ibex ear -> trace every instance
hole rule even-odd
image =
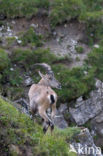
[[[41,78],[45,77],[44,76],[39,70],[38,72]]]

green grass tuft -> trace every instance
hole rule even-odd
[[[9,58],[7,52],[6,53],[4,49],[0,49],[0,72],[1,72],[6,68],[8,67],[9,63]]]
[[[0,151],[2,155],[7,154],[7,155],[11,155],[14,153],[18,155],[18,152],[24,153],[27,155],[28,150],[32,152],[30,153],[33,155],[38,155],[43,156],[45,153],[45,156],[51,155],[52,156],[62,156],[68,156],[69,150],[69,143],[66,142],[67,138],[69,141],[72,137],[80,132],[80,129],[76,127],[72,128],[68,128],[64,130],[55,129],[53,133],[53,135],[52,136],[48,130],[48,133],[45,135],[43,134],[41,126],[40,126],[32,121],[29,117],[23,114],[22,114],[15,108],[10,104],[9,104],[1,98],[0,99],[0,147],[2,147]],[[70,153],[71,155],[76,156],[76,154],[74,153]],[[12,148],[12,147],[16,147],[17,148]]]

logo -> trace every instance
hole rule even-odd
[[[69,153],[73,152],[79,154],[90,155],[91,154],[96,155],[94,154],[101,155],[102,155],[101,148],[99,147],[94,146],[90,146],[90,147],[86,145],[82,146],[79,142],[77,145],[76,143],[76,149],[71,143],[70,146]]]

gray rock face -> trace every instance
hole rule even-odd
[[[88,120],[93,118],[99,114],[100,114],[100,113],[103,109],[103,83],[99,80],[97,80],[96,83],[96,88],[97,88],[96,90],[91,92],[90,94],[90,98],[86,100],[83,100],[81,96],[79,99],[77,99],[76,103],[75,108],[70,108],[69,111],[72,117],[75,121],[78,124],[76,125],[81,125],[85,124]]]
[[[91,126],[94,131],[96,135],[94,136],[97,136],[95,140],[95,141],[97,145],[102,147],[103,149],[103,109],[100,114],[99,114],[94,118],[91,120]]]
[[[21,98],[13,102],[16,103],[17,103],[21,105],[21,107],[20,111],[23,113],[25,113],[25,114],[30,116],[29,109],[29,105],[27,101],[23,98]]]
[[[101,150],[101,148],[96,146],[94,143],[93,138],[90,133],[88,129],[86,128],[80,131],[82,132],[78,135],[78,139],[79,143],[73,142],[72,145],[73,148],[72,149],[74,148],[75,152],[79,155],[77,156],[103,156]]]
[[[63,129],[68,127],[68,125],[65,119],[64,120],[64,115],[63,115],[66,110],[67,110],[67,106],[63,104],[61,104],[61,105],[57,111],[56,114],[54,121],[54,124],[59,128]]]
[[[29,86],[33,84],[33,80],[30,78],[32,77],[26,76],[26,78],[24,82],[25,86]]]

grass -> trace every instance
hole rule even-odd
[[[61,82],[62,86],[62,90],[58,90],[58,91],[56,90],[57,94],[58,92],[59,100],[60,100],[59,103],[62,102],[67,102],[69,107],[69,101],[74,100],[82,95],[83,97],[83,95],[87,95],[90,91],[94,89],[94,83],[95,85],[94,76],[92,72],[87,73],[89,74],[87,75],[84,74],[84,69],[80,67],[72,68],[74,69],[69,70],[68,67],[65,66],[61,64],[62,65],[54,65],[53,68],[54,72],[55,70],[55,74],[58,80]]]
[[[85,13],[80,16],[80,20],[85,23],[86,27],[86,30],[88,38],[88,43],[89,45],[93,45],[94,42],[100,41],[103,37],[103,26],[102,28],[103,20],[102,21],[103,14],[103,10],[101,10],[97,11],[87,12]]]
[[[31,1],[25,0],[2,0],[0,6],[0,14],[1,14],[7,17],[8,18],[13,18],[22,17],[31,18],[32,16],[37,14],[39,10],[39,8],[41,8],[48,9],[49,5],[49,1],[48,0],[44,0],[42,3],[40,0],[29,0]]]
[[[70,21],[71,20],[76,20],[79,22],[85,23],[87,35],[88,35],[89,45],[92,45],[95,40],[98,40],[102,38],[103,37],[102,20],[103,13],[102,0],[97,0],[99,1],[93,0],[89,1],[89,0],[85,1],[87,0],[55,0],[51,1],[47,0],[40,1],[42,0],[14,0],[1,0],[0,7],[0,14],[7,18],[13,19],[16,18],[24,17],[29,19],[33,17],[38,15],[41,16],[43,15],[44,17],[44,13],[42,12],[46,12],[45,16],[47,17],[50,25],[53,29],[59,24]],[[26,41],[24,41],[24,44],[26,44]],[[91,34],[93,34],[92,38],[91,35]]]
[[[15,37],[8,37],[6,38],[7,46],[5,46],[9,48],[12,47],[16,42],[16,41]]]
[[[22,41],[21,44],[23,46],[25,46],[29,44],[29,45],[32,44],[30,45],[40,47],[42,44],[42,36],[41,35],[37,35],[32,27],[30,28],[25,32],[23,34],[20,39]]]
[[[9,58],[7,52],[6,53],[4,49],[0,49],[0,72],[2,72],[7,66],[8,68],[9,62]]]
[[[45,156],[51,155],[52,156],[57,156],[55,155],[62,156],[69,156],[68,152],[69,152],[69,143],[66,142],[67,138],[70,141],[74,135],[77,135],[80,131],[80,129],[75,127],[64,129],[66,130],[60,130],[55,128],[53,135],[50,134],[48,130],[47,136],[43,134],[41,126],[33,122],[29,117],[25,115],[20,113],[19,111],[6,101],[1,98],[0,99],[0,148],[1,146],[0,153],[2,155],[6,155],[4,154],[13,155],[15,152],[15,155],[18,155],[18,152],[23,154],[25,150],[25,154],[27,154],[28,150],[30,151],[32,155],[36,156],[38,155],[43,156],[45,153]],[[72,155],[74,156],[77,154],[73,153],[69,153]]]
[[[75,48],[77,52],[77,53],[82,54],[84,50],[83,47],[79,46],[76,46]]]
[[[86,60],[87,64],[89,64],[91,67],[91,69],[94,73],[94,77],[95,77],[101,80],[102,82],[103,80],[103,46],[100,46],[100,48],[95,48],[91,51],[92,52],[88,54],[88,59]]]
[[[69,21],[70,19],[77,18],[81,13],[81,12],[85,10],[85,6],[83,5],[83,1],[81,0],[63,0],[65,1],[60,0],[56,0],[52,2],[51,9],[52,7],[50,15],[51,26],[54,27],[58,24],[62,23],[66,21]]]

